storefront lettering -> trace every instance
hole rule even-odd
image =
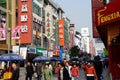
[[[106,7],[102,8],[104,9],[99,10],[97,15],[98,17],[98,25],[99,25],[106,22],[119,18],[120,18],[120,11],[117,11],[112,13],[105,16],[103,15],[105,14],[99,14],[102,12],[106,10],[108,8]]]
[[[115,19],[120,17],[120,12],[118,11],[116,12],[115,12],[106,16],[102,17],[101,18],[101,23],[102,23]]]

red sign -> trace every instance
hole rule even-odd
[[[95,38],[99,37],[99,34],[96,28],[95,17],[95,10],[98,8],[102,7],[104,5],[103,2],[105,0],[91,0],[92,2],[92,20],[93,32],[93,37]]]
[[[32,0],[27,1],[29,0],[18,0],[18,25],[21,26],[21,31],[20,38],[21,44],[28,43],[32,43]]]
[[[59,34],[59,40],[60,46],[64,46],[64,20],[60,19],[62,20],[58,20],[58,33],[59,31],[58,36]]]
[[[120,0],[116,0],[116,1],[110,3],[103,7],[96,10],[96,25],[99,26],[105,25],[116,21],[120,20],[120,7],[118,6],[120,6],[119,2],[120,4]]]

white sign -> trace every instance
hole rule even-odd
[[[27,4],[23,5],[22,6],[21,11],[23,12],[27,12],[28,11]]]
[[[20,54],[19,55],[24,59],[26,59],[27,53],[27,47],[20,47]]]
[[[85,36],[89,36],[89,29],[87,28],[81,28],[81,35],[85,37]]]
[[[21,15],[21,22],[26,22],[28,19],[28,15]]]
[[[28,26],[26,25],[22,26],[21,27],[21,32],[28,32]]]
[[[13,46],[12,49],[13,53],[18,54],[19,54],[19,46]]]

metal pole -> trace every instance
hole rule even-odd
[[[61,63],[62,61],[62,56],[63,50],[63,46],[60,46],[59,56],[60,58]]]
[[[9,28],[7,29],[8,35],[8,53],[10,53],[10,33],[11,29]]]

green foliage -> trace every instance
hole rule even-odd
[[[71,48],[69,52],[70,54],[70,58],[74,57],[78,57],[80,54],[80,48],[78,46],[75,46],[71,47]]]

